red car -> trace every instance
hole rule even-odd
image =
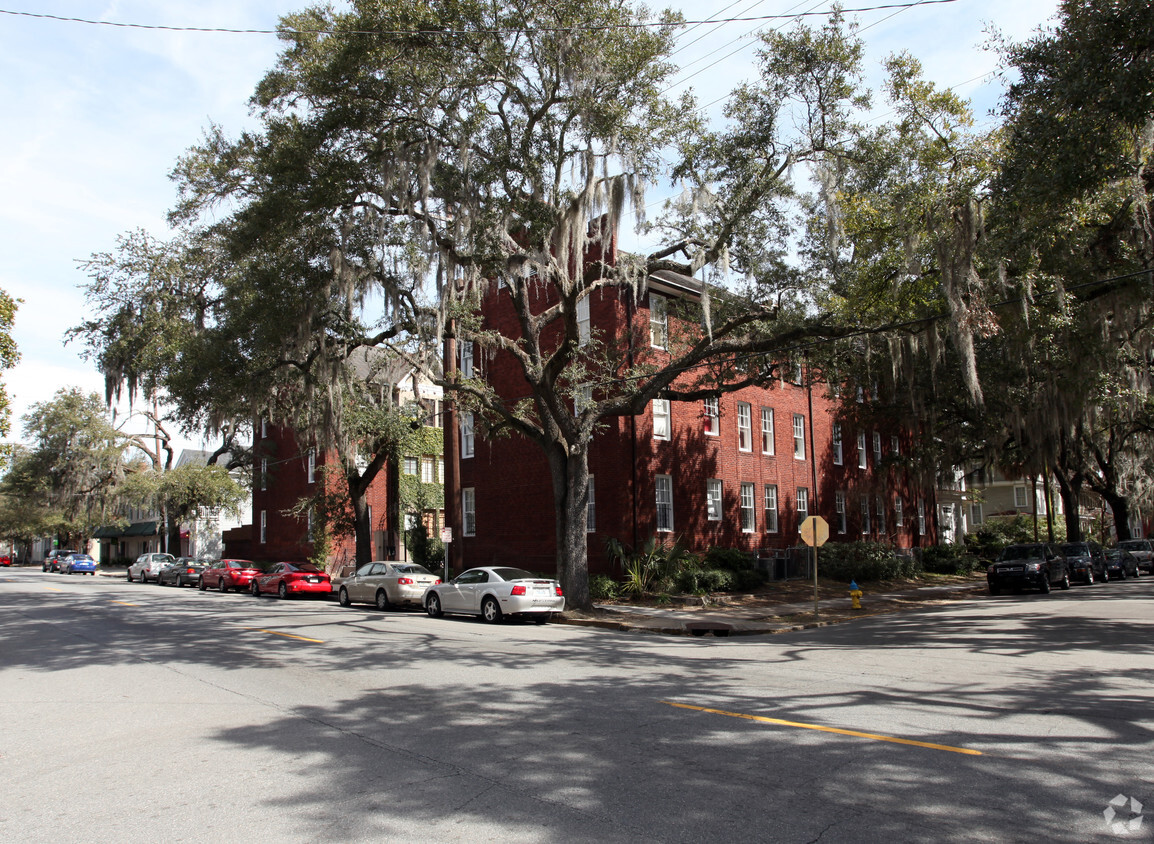
[[[293,595],[321,594],[326,595],[331,594],[331,584],[329,575],[313,564],[305,562],[278,562],[251,580],[250,592],[256,597],[268,593],[276,593],[283,599]]]
[[[0,566],[6,567],[11,566],[11,557],[8,555],[0,555]]]
[[[212,588],[218,589],[222,593],[230,590],[243,591],[250,589],[253,578],[264,572],[264,568],[260,565],[247,560],[225,559],[210,564],[200,575],[198,582],[198,586],[201,591]]]

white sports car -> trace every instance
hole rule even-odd
[[[560,584],[555,580],[540,577],[522,569],[501,566],[471,568],[448,582],[430,587],[425,593],[424,606],[429,616],[436,617],[449,613],[480,615],[487,622],[496,623],[506,616],[514,615],[534,618],[539,623],[544,623],[555,613],[563,611],[565,602]]]

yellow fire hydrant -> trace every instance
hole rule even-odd
[[[862,609],[861,601],[862,591],[855,580],[851,580],[850,587],[850,594],[852,605],[852,609],[858,610]]]

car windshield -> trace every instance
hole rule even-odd
[[[1129,540],[1118,543],[1118,548],[1133,551],[1146,551],[1151,550],[1152,546],[1149,540]]]
[[[393,566],[394,571],[401,574],[432,575],[432,572],[420,565],[416,564],[399,564]]]
[[[516,568],[507,567],[493,568],[493,572],[504,581],[510,581],[524,579],[537,579],[537,576],[525,570]]]
[[[320,573],[321,570],[315,565],[310,563],[297,563],[295,564],[286,564],[289,570],[293,570],[310,573]]]
[[[1000,560],[1016,560],[1038,558],[1045,558],[1045,553],[1044,546],[1040,545],[1021,545],[1019,546],[1009,546],[1004,549],[1001,556]]]
[[[1088,545],[1078,543],[1061,545],[1062,553],[1067,556],[1085,556],[1091,553]]]
[[[73,562],[83,562],[92,561],[92,556],[81,554],[70,555]]]

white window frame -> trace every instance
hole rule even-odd
[[[443,456],[439,456],[436,458],[437,468],[437,478],[436,482],[443,484],[445,480],[444,460]]]
[[[1026,486],[1022,485],[1014,485],[1014,508],[1028,508],[1029,506],[1028,490]]]
[[[743,533],[754,533],[756,529],[755,499],[754,484],[750,482],[741,482],[740,487],[740,507],[741,529]]]
[[[900,496],[895,496],[894,501],[895,527],[902,528],[905,526],[904,519],[904,512],[902,500]]]
[[[796,504],[799,529],[802,522],[810,515],[809,508],[809,491],[807,487],[797,487],[796,492]]]
[[[462,534],[468,537],[472,537],[476,535],[475,493],[475,488],[465,488],[461,490],[462,504]]]
[[[653,422],[653,439],[671,440],[671,414],[670,401],[666,399],[653,399],[651,403]]]
[[[268,477],[268,458],[262,456],[261,460],[260,477],[260,487],[261,491],[267,491],[268,487],[267,479]]]
[[[840,423],[834,423],[832,427],[831,441],[833,456],[833,464],[839,466],[843,465],[843,450],[842,427]]]
[[[925,502],[924,498],[919,498],[917,504],[917,511],[918,533],[919,536],[924,536],[926,533],[925,506]]]
[[[475,442],[474,438],[475,434],[474,415],[472,412],[462,412],[459,417],[459,422],[461,441],[461,459],[472,458],[475,452]]]
[[[877,530],[879,534],[885,534],[886,530],[885,504],[883,496],[876,496],[876,520]]]
[[[752,407],[750,403],[746,402],[737,402],[738,450],[744,452],[752,452]]]
[[[651,348],[668,349],[668,321],[667,300],[664,296],[650,292],[649,297],[649,313]]]
[[[593,403],[593,389],[592,385],[579,385],[575,388],[574,395],[574,416],[577,417],[581,415],[582,411]]]
[[[578,345],[583,346],[589,344],[591,339],[591,329],[590,300],[588,296],[583,296],[576,301],[576,317],[578,328]]]
[[[900,454],[900,439],[898,435],[891,435],[891,451],[892,455],[897,456]]]
[[[705,435],[712,436],[718,436],[720,432],[720,427],[719,398],[707,398],[703,400],[703,415],[704,419],[703,430]]]
[[[803,460],[806,458],[805,437],[805,419],[804,414],[793,414],[793,427],[794,455],[795,459]]]
[[[876,432],[873,432],[872,439],[874,459],[875,466],[880,465],[882,460],[882,441],[880,433]]]
[[[262,417],[261,422],[261,438],[263,439],[268,437],[268,420],[266,417]]]
[[[859,432],[857,436],[858,454],[858,469],[867,469],[867,462],[866,437],[864,432]]]
[[[846,498],[844,491],[835,491],[836,530],[837,534],[845,534],[847,529]]]
[[[307,484],[315,484],[316,452],[315,448],[309,448],[307,456]]]
[[[402,458],[402,474],[410,476],[419,476],[420,469],[419,464],[419,458],[415,456],[406,456]]]
[[[765,484],[764,490],[765,533],[775,533],[779,532],[779,520],[778,489],[776,484]]]
[[[466,379],[474,377],[474,349],[472,341],[460,342],[459,353],[459,366],[461,377]]]
[[[970,502],[970,521],[973,526],[981,526],[984,522],[984,517],[982,502]]]
[[[706,483],[707,487],[707,521],[721,521],[722,517],[723,501],[723,482],[719,479],[707,479]]]
[[[762,450],[762,455],[775,455],[775,424],[774,409],[770,407],[761,407],[761,428]]]
[[[267,541],[267,511],[263,510],[260,512],[259,529],[260,543],[264,545]]]
[[[672,532],[674,528],[673,495],[672,480],[670,475],[655,475],[655,504],[656,526],[657,532]]]
[[[431,456],[422,456],[420,460],[420,478],[422,483],[435,483],[434,470],[434,458]]]
[[[308,507],[306,516],[307,520],[306,524],[307,526],[307,537],[310,541],[314,541],[314,536],[315,516],[314,507]]]
[[[871,533],[870,509],[869,495],[860,495],[861,521],[861,531],[863,535],[867,535]]]
[[[586,533],[592,533],[596,531],[596,516],[594,474],[588,475],[587,498],[586,521]]]

